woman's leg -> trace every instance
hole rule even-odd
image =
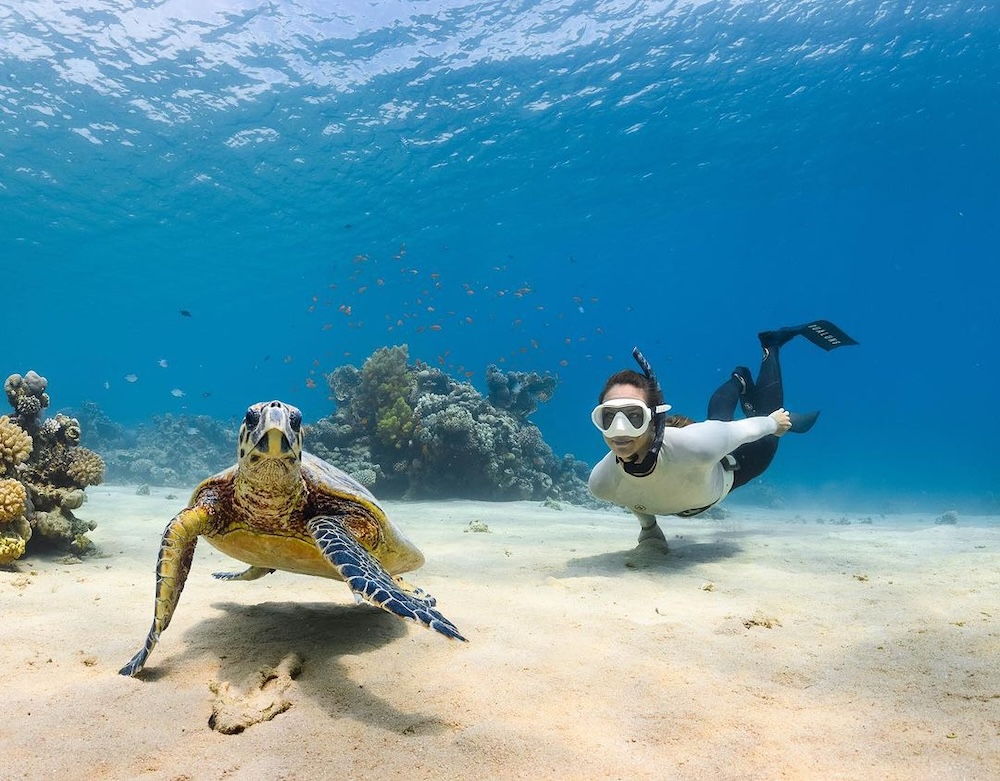
[[[762,333],[761,338],[763,356],[755,385],[742,396],[743,413],[748,417],[767,415],[784,406],[783,391],[779,353],[779,343],[768,343]],[[749,482],[763,473],[773,461],[778,445],[778,436],[768,435],[761,439],[741,446],[732,453],[739,465],[734,474],[733,490]]]
[[[767,415],[784,406],[783,391],[778,345],[765,345],[761,340],[764,353],[753,392],[746,397],[743,405],[745,414],[749,417],[755,415]],[[751,405],[748,411],[747,402]]]
[[[768,467],[775,456],[778,445],[778,437],[774,435],[768,435],[763,438],[743,445],[736,449],[731,455],[735,457],[739,466],[734,473],[734,481],[731,491],[746,484],[763,473]]]
[[[715,391],[710,399],[706,418],[710,420],[733,421],[736,407],[741,398],[753,393],[754,385],[749,369],[739,366],[734,369],[729,379],[725,382]]]

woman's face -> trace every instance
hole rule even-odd
[[[654,433],[654,427],[652,423],[639,437],[618,436],[612,437],[604,436],[605,441],[611,452],[624,461],[638,461],[644,457],[652,444]],[[610,387],[602,399],[602,403],[616,399],[636,399],[641,400],[648,405],[648,400],[644,390],[634,385],[628,384],[618,384]]]

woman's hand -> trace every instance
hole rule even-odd
[[[770,414],[770,417],[776,421],[777,425],[777,429],[775,435],[780,437],[791,428],[791,421],[789,413],[783,408],[779,408]]]

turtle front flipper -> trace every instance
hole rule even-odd
[[[354,593],[360,598],[404,619],[413,621],[451,638],[466,641],[455,626],[433,607],[433,600],[422,592],[408,593],[397,581],[348,530],[339,518],[332,516],[318,516],[308,520],[307,527],[323,554],[337,570]]]
[[[119,671],[121,675],[134,676],[141,670],[163,631],[167,628],[178,602],[190,569],[198,537],[204,529],[209,516],[203,508],[196,506],[183,510],[171,520],[164,531],[158,556],[155,595],[154,619],[143,646],[130,661]]]
[[[215,572],[211,575],[217,579],[225,581],[250,581],[258,579],[274,573],[276,569],[253,566],[252,566],[241,572]]]

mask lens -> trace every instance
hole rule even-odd
[[[607,434],[613,431],[617,434],[628,436],[639,436],[646,430],[652,416],[651,412],[643,403],[630,401],[625,403],[611,403],[599,405],[592,414],[592,419],[594,423],[603,433]]]
[[[621,409],[632,426],[636,428],[642,428],[645,421],[645,409],[637,407],[626,407]]]

